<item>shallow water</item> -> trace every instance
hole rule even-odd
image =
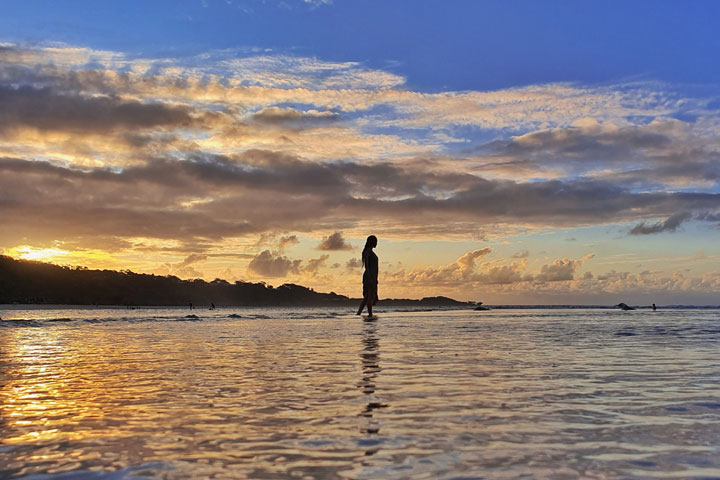
[[[201,310],[159,309],[125,310],[97,309],[0,309],[0,478],[345,478],[349,479],[590,478],[720,478],[720,310],[617,311],[613,310],[499,310],[489,311],[381,312],[378,321],[366,321],[341,311],[264,309]]]

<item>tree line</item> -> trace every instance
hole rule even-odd
[[[22,260],[0,255],[0,304],[20,303],[25,304],[110,305],[145,306],[175,306],[192,304],[196,306],[312,306],[354,305],[358,300],[334,293],[321,293],[300,285],[288,283],[275,287],[262,282],[256,283],[237,281],[233,283],[218,278],[209,282],[200,279],[184,280],[177,277],[135,273],[131,271],[95,270],[84,267],[61,266],[34,261]],[[420,300],[394,299],[381,300],[381,304],[389,305],[446,306],[450,307],[468,305],[445,297],[431,297]]]

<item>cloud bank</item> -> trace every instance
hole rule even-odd
[[[242,270],[253,276],[322,278],[336,264],[357,271],[357,261],[348,257],[352,238],[363,238],[367,231],[396,240],[491,240],[519,232],[619,225],[631,236],[664,234],[700,224],[716,229],[720,212],[720,117],[713,100],[683,96],[660,84],[642,83],[596,86],[561,84],[534,85],[488,92],[422,92],[409,89],[403,77],[355,62],[327,62],[313,58],[220,51],[187,58],[131,58],[121,53],[58,45],[41,47],[2,43],[0,53],[0,181],[0,244],[10,249],[31,239],[39,245],[55,242],[116,251],[140,251],[158,243],[154,251],[177,254],[174,261],[158,260],[164,271],[193,277],[220,255],[242,255]],[[536,287],[571,282],[577,290],[591,280],[611,289],[620,281],[598,276],[578,278],[577,272],[590,257],[556,259],[529,271],[533,258],[526,250],[505,261],[489,257],[491,250],[482,246],[448,264],[393,271],[389,282],[447,287],[465,284]],[[327,252],[318,258],[293,259],[284,252],[301,247],[301,236],[324,238],[315,248]],[[634,279],[648,284],[648,275]]]

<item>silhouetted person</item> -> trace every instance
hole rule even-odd
[[[378,256],[371,250],[377,246],[377,239],[374,235],[370,235],[367,239],[362,254],[362,262],[365,269],[363,275],[363,299],[358,310],[357,315],[361,315],[363,309],[367,304],[368,314],[372,317],[372,306],[377,303],[378,267]]]
[[[190,310],[193,310],[193,306],[192,302],[189,302],[189,306]]]
[[[657,308],[655,304],[653,302],[652,306],[652,310],[655,311],[656,311]]]
[[[211,305],[210,310],[215,310],[215,308],[216,308],[214,303],[211,302]]]

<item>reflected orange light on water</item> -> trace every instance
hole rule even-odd
[[[197,317],[186,318],[188,311],[175,309],[115,310],[88,309],[65,313],[71,320],[35,311],[27,326],[0,324],[0,469],[11,477],[85,470],[121,471],[151,478],[426,478],[473,470],[491,478],[521,474],[532,478],[552,476],[561,464],[567,477],[582,478],[589,469],[599,469],[613,477],[639,475],[637,465],[628,466],[628,460],[666,462],[677,476],[700,476],[710,471],[673,460],[684,454],[712,465],[718,432],[715,344],[707,341],[710,312],[633,316],[636,335],[616,336],[628,326],[626,311],[502,312],[383,312],[375,323],[337,312],[246,309],[236,312],[241,318],[228,318],[229,311],[196,312]],[[660,327],[674,348],[650,348]],[[632,438],[622,443],[624,457],[617,456],[618,438]],[[682,324],[682,336],[670,334]]]
[[[103,418],[103,409],[86,390],[77,388],[77,384],[84,375],[87,367],[84,363],[78,365],[72,358],[80,352],[73,352],[73,346],[65,343],[66,338],[57,330],[31,328],[5,332],[3,350],[6,356],[15,360],[12,367],[3,371],[3,378],[7,379],[0,391],[1,404],[0,413],[8,420],[9,434],[4,435],[3,442],[7,444],[23,444],[27,442],[46,442],[62,440],[81,440],[89,432],[70,428],[87,418]]]

